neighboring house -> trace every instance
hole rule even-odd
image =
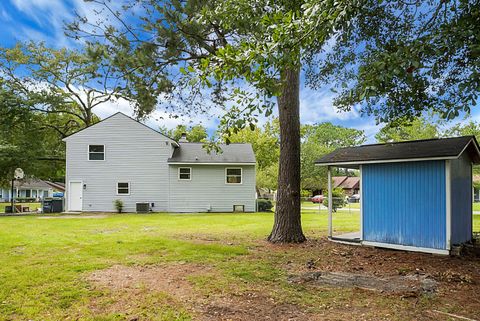
[[[251,144],[239,144],[221,145],[222,152],[208,154],[201,143],[188,143],[184,137],[178,142],[121,113],[117,113],[94,125],[84,129],[64,139],[66,143],[66,210],[71,211],[115,211],[113,202],[118,199],[124,202],[124,211],[133,212],[137,210],[137,203],[148,203],[152,211],[185,212],[225,212],[240,211],[255,212],[255,158]]]
[[[479,189],[480,183],[480,175],[473,175],[473,184],[474,182],[473,190],[473,194],[474,202],[480,202],[480,187]]]
[[[361,146],[338,149],[316,161],[317,165],[328,166],[328,174],[331,175],[331,167],[356,169],[360,170],[361,189],[360,208],[360,232],[343,235],[333,235],[332,214],[329,213],[329,238],[343,242],[354,242],[372,246],[442,254],[448,254],[454,245],[458,245],[472,240],[473,229],[472,222],[472,164],[480,164],[480,148],[474,136],[451,138],[423,140]]]
[[[28,178],[30,179],[15,180],[14,185],[14,192],[15,198],[24,199],[33,199],[39,201],[44,198],[51,197],[53,196],[55,192],[63,192],[64,188],[60,185],[63,183],[54,183],[38,179],[32,178]],[[11,187],[4,186],[3,188],[0,188],[0,202],[10,202],[11,198]]]
[[[360,179],[359,177],[341,176],[336,176],[338,177],[333,177],[333,188],[342,188],[345,194],[346,195],[350,196],[354,194],[358,194],[360,189]]]

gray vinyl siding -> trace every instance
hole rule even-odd
[[[451,161],[451,244],[454,245],[470,241],[472,238],[472,182],[472,167],[471,160],[465,151],[460,158]]]
[[[172,140],[121,114],[117,114],[66,139],[66,152],[67,156],[66,177],[67,194],[66,199],[68,209],[68,190],[70,181],[81,181],[84,185],[82,203],[83,211],[115,211],[113,201],[120,198],[124,203],[124,212],[135,212],[136,202],[145,202],[154,203],[153,211],[166,211],[168,207],[168,167],[167,160],[172,154]],[[105,145],[105,161],[88,161],[88,145]],[[130,182],[130,195],[117,195],[116,182]]]
[[[169,177],[170,181],[170,206],[169,211],[174,212],[205,212],[209,210],[213,212],[232,212],[234,205],[244,205],[246,213],[255,211],[255,165],[239,166],[213,165],[170,165]],[[228,168],[242,168],[242,184],[225,184],[225,169]],[[192,167],[191,180],[178,180],[178,167]]]

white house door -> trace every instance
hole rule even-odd
[[[69,210],[72,211],[82,211],[82,183],[80,182],[70,182],[69,187],[68,193],[69,197]]]

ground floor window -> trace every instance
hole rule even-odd
[[[130,187],[128,182],[118,182],[117,185],[117,194],[120,195],[129,195],[130,193]]]
[[[181,180],[191,180],[191,168],[187,167],[180,167],[178,170],[178,179]]]

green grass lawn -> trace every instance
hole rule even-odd
[[[477,203],[473,203],[473,211],[480,211],[480,202],[475,202]]]
[[[374,297],[369,293],[340,289],[314,290],[288,284],[284,263],[292,262],[301,268],[307,259],[324,255],[328,264],[328,254],[314,254],[315,248],[306,247],[300,256],[295,246],[273,248],[263,240],[270,231],[273,221],[273,213],[242,214],[136,214],[109,215],[87,218],[81,216],[70,218],[59,217],[43,218],[33,216],[0,218],[0,320],[133,320],[132,313],[140,320],[190,320],[193,314],[166,293],[159,296],[144,289],[136,289],[141,292],[120,311],[109,308],[115,303],[126,301],[122,293],[116,294],[107,289],[94,288],[86,279],[90,272],[116,265],[135,266],[148,266],[154,264],[196,264],[212,266],[217,271],[214,276],[204,275],[190,278],[195,290],[207,297],[213,297],[234,291],[262,291],[280,302],[299,304],[312,311],[328,311],[333,308],[343,311],[345,304],[364,304],[370,307],[374,298],[380,310],[358,310],[368,319],[369,313],[379,313],[388,306],[401,312],[386,312],[386,319],[401,319],[402,311],[407,311],[409,303],[393,297]],[[311,210],[304,210],[302,218],[303,229],[308,238],[317,239],[326,235],[327,215]],[[340,210],[334,217],[334,224],[337,231],[353,231],[358,229],[358,214]],[[480,231],[480,216],[475,216],[475,230]]]
[[[21,204],[23,206],[27,206],[29,207],[31,211],[35,211],[39,208],[41,207],[41,203],[14,203],[17,205]],[[5,207],[12,205],[9,203],[1,203],[0,201],[0,213],[5,213]]]

